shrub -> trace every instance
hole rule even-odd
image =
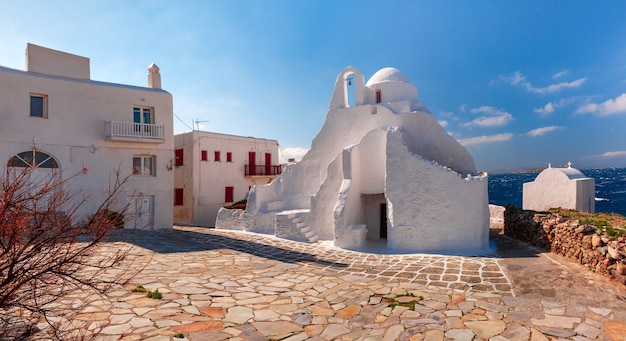
[[[121,179],[118,171],[102,203],[88,213],[86,198],[78,193],[66,192],[67,183],[77,176],[83,176],[83,171],[62,180],[53,173],[45,178],[31,176],[37,167],[9,168],[0,179],[0,340],[43,339],[65,340],[92,333],[78,326],[73,318],[82,308],[73,297],[92,294],[103,296],[114,285],[124,284],[133,274],[123,270],[116,278],[106,272],[112,267],[123,265],[130,247],[117,247],[102,253],[101,248],[107,235],[116,225],[125,209],[120,209],[119,201],[126,179]],[[111,220],[112,212],[118,213]]]
[[[162,299],[163,296],[162,293],[159,292],[158,289],[155,289],[155,291],[148,291],[147,295],[145,295],[149,298],[156,299]]]

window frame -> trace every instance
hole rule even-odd
[[[221,155],[220,151],[215,151],[214,154],[214,161],[216,162],[220,162],[221,160]]]
[[[226,155],[226,162],[232,162],[232,152],[227,152]]]
[[[175,188],[174,191],[174,206],[183,206],[184,204],[184,188]]]
[[[181,149],[175,149],[175,165],[176,167],[183,166],[184,164],[184,149],[180,148]]]
[[[224,196],[225,201],[223,202],[227,203],[231,203],[234,202],[234,186],[225,186],[225,198]]]
[[[135,105],[133,107],[133,123],[150,124],[155,124],[155,120],[154,107]]]
[[[134,155],[132,162],[132,176],[139,176],[154,177],[157,175],[156,168],[156,156],[152,155]],[[144,174],[144,170],[146,169],[146,163],[149,159],[149,166],[147,167],[149,170],[149,174]],[[137,169],[136,160],[139,160],[138,168]]]
[[[201,161],[208,161],[208,154],[207,150],[201,150]]]
[[[42,151],[36,150],[29,150],[14,155],[9,159],[7,163],[7,167],[24,168],[54,169],[59,169],[59,164],[55,158],[50,154]]]
[[[34,117],[47,119],[48,117],[48,95],[41,94],[35,93],[30,93],[29,116],[30,117]],[[36,98],[41,99],[41,101],[40,116],[37,112],[34,116],[33,114],[34,110],[33,105],[33,99]]]

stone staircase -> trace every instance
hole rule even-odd
[[[303,209],[297,210],[284,211],[276,214],[276,224],[275,235],[278,237],[309,242],[315,242],[319,240],[319,238],[315,232],[309,227],[307,223],[310,210],[308,209]]]
[[[313,243],[319,241],[319,237],[316,233],[306,222],[302,220],[302,216],[295,217],[292,221],[296,223],[296,227],[299,227],[301,232],[305,237],[308,242]],[[307,217],[308,215],[311,212],[307,212]]]

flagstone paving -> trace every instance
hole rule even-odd
[[[100,340],[313,340],[495,340],[626,340],[626,298],[623,287],[560,259],[499,235],[492,235],[499,248],[496,254],[482,257],[468,257],[414,254],[396,255],[368,254],[337,249],[328,243],[307,244],[257,234],[192,227],[175,227],[173,231],[153,232],[117,231],[116,238],[132,245],[131,255],[135,260],[136,274],[129,284],[112,292],[111,301],[97,300],[86,306],[81,316],[87,330],[97,330],[101,325]],[[163,293],[163,299],[155,300],[129,290],[138,285]]]

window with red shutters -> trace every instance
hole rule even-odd
[[[183,188],[176,188],[175,190],[174,205],[177,206],[183,205],[184,193]]]
[[[226,186],[228,187],[225,187],[225,203],[234,202],[234,187],[230,186]]]
[[[175,165],[178,166],[183,166],[184,162],[184,154],[183,149],[176,149],[175,152]]]

